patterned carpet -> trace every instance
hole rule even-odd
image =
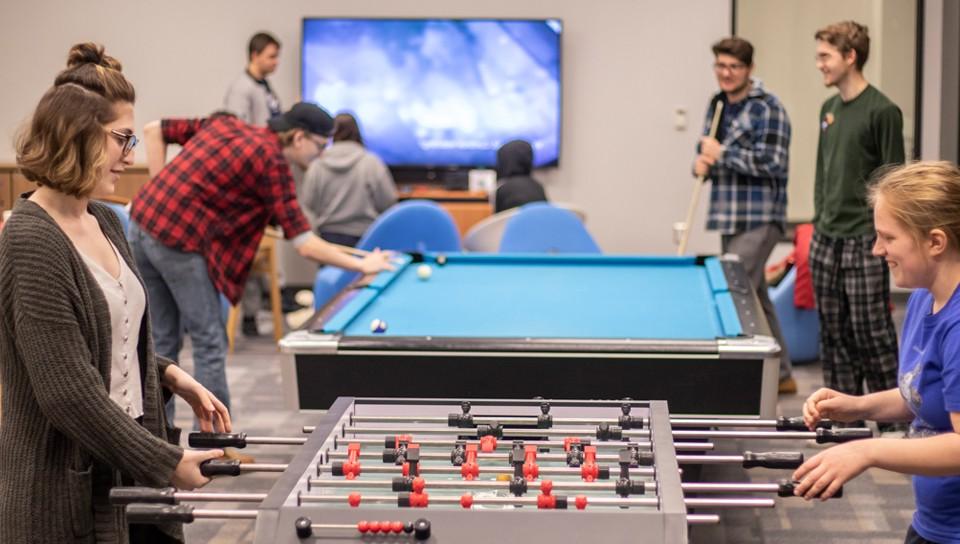
[[[823,503],[808,503],[798,499],[778,499],[776,508],[763,510],[726,510],[721,513],[722,525],[694,527],[691,532],[691,541],[698,543],[750,543],[821,544],[825,543],[886,544],[902,543],[913,512],[913,496],[909,478],[885,471],[872,469],[846,486],[844,498]],[[278,353],[272,344],[272,335],[267,331],[268,323],[262,322],[261,329],[265,335],[255,339],[239,338],[236,352],[228,358],[228,374],[234,402],[233,415],[237,430],[260,436],[295,436],[302,425],[311,423],[315,416],[295,412],[286,408],[282,396],[279,363],[285,356]],[[202,520],[186,527],[188,542],[235,543],[253,541],[253,522]],[[777,413],[784,415],[799,415],[803,399],[819,386],[822,377],[818,364],[796,367],[795,374],[800,389],[797,395],[781,397]],[[714,465],[704,468],[704,481],[745,481],[768,482],[789,476],[789,472]],[[777,451],[802,449],[808,457],[820,450],[816,444],[779,441],[718,441],[716,453],[732,453],[736,451]],[[238,478],[220,478],[206,487],[203,491],[267,492],[276,475],[249,474]],[[295,453],[295,448],[271,446],[253,446],[244,451],[255,456],[259,462],[288,462]],[[180,404],[177,413],[177,425],[187,429],[192,425],[186,405]],[[250,508],[241,504],[210,503],[207,508]],[[190,368],[189,347],[185,352],[184,366]]]

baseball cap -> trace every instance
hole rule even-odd
[[[322,136],[329,136],[334,127],[334,120],[326,110],[312,103],[300,102],[295,104],[286,112],[272,117],[268,122],[269,128],[276,132],[282,132],[295,129],[301,129]]]

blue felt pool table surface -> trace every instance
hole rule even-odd
[[[322,332],[354,337],[422,337],[707,340],[738,337],[743,331],[718,258],[626,256],[594,255],[559,256],[555,255],[448,254],[445,265],[436,264],[436,254],[427,254],[424,263],[412,262],[409,256],[401,256],[396,271],[380,274],[323,323]],[[371,333],[371,322],[378,319],[387,322],[383,333]],[[430,279],[418,279],[417,268],[422,264],[431,267]]]

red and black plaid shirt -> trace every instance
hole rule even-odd
[[[294,182],[277,136],[267,129],[250,126],[235,117],[219,116],[206,119],[166,119],[161,122],[164,142],[183,145],[182,151],[139,191],[132,204],[131,217],[143,230],[168,247],[186,252],[202,253],[205,257],[209,274],[214,286],[234,304],[238,303],[265,227],[274,217],[289,240],[311,229],[296,199]]]

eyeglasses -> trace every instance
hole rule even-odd
[[[126,132],[116,129],[112,129],[110,132],[122,146],[122,155],[125,156],[131,152],[138,143],[140,141],[135,134]]]
[[[730,64],[718,63],[714,63],[713,67],[716,72],[736,72],[744,69],[748,66],[742,63]]]

